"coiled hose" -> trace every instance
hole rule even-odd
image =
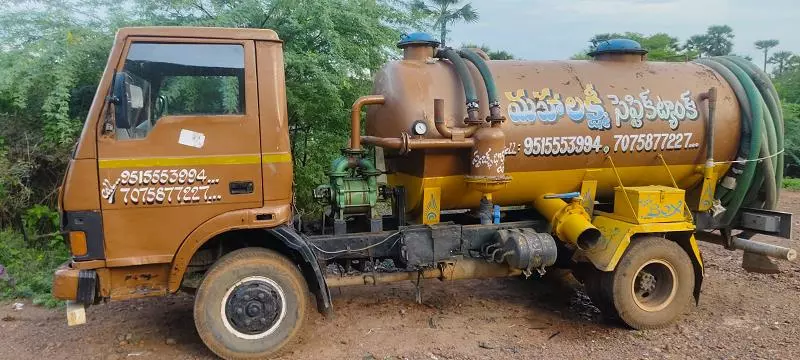
[[[742,111],[741,139],[736,161],[728,174],[736,179],[735,189],[730,190],[718,184],[716,197],[726,209],[720,225],[729,226],[742,207],[752,207],[772,210],[776,208],[783,177],[784,124],[782,111],[777,93],[767,74],[749,61],[735,56],[723,56],[695,60],[695,62],[708,66],[721,75],[731,86],[736,96]]]

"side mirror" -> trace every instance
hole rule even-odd
[[[159,119],[166,114],[167,110],[167,98],[163,95],[159,95],[155,100],[155,114],[154,119]]]
[[[128,99],[128,78],[124,72],[120,72],[115,74],[113,82],[112,96],[110,100],[115,106],[115,123],[117,129],[123,128],[126,129],[130,128],[129,118],[127,119],[129,102]]]

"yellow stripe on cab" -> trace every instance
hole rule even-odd
[[[180,157],[155,157],[100,159],[98,162],[100,169],[123,168],[150,167],[185,166],[210,165],[243,165],[265,163],[284,163],[293,161],[290,153],[266,153],[262,154],[228,155],[206,156]]]

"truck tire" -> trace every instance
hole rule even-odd
[[[613,272],[596,272],[587,278],[587,292],[594,303],[609,319],[617,318],[632,328],[640,330],[662,328],[672,323],[684,312],[691,302],[695,279],[693,266],[691,260],[683,249],[675,242],[659,237],[646,237],[633,240]]]
[[[210,268],[197,291],[194,308],[194,320],[199,335],[209,349],[223,359],[263,359],[274,355],[292,341],[299,333],[307,312],[309,301],[306,284],[297,267],[288,259],[275,251],[259,248],[244,248],[232,252],[222,257]]]

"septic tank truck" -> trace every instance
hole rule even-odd
[[[85,307],[102,302],[166,295],[185,288],[196,288],[194,318],[199,336],[214,353],[229,360],[273,356],[297,335],[313,300],[319,312],[333,313],[330,288],[407,281],[540,276],[553,267],[572,268],[599,309],[635,329],[664,328],[699,297],[704,267],[695,236],[720,231],[714,240],[729,249],[742,249],[761,266],[775,265],[763,256],[793,260],[796,251],[751,240],[755,233],[790,238],[791,215],[775,211],[783,170],[783,121],[777,95],[767,76],[751,63],[735,57],[708,58],[679,63],[649,62],[640,44],[623,38],[601,42],[588,61],[491,61],[480,50],[443,48],[426,33],[407,34],[398,44],[404,55],[375,74],[373,92],[353,103],[350,142],[331,163],[327,180],[312,193],[327,209],[320,219],[301,219],[293,206],[293,174],[281,40],[272,30],[207,28],[142,27],[119,30],[60,191],[59,205],[72,259],[54,273],[53,294],[66,301],[69,323],[85,323]],[[361,111],[367,111],[363,136]]]

